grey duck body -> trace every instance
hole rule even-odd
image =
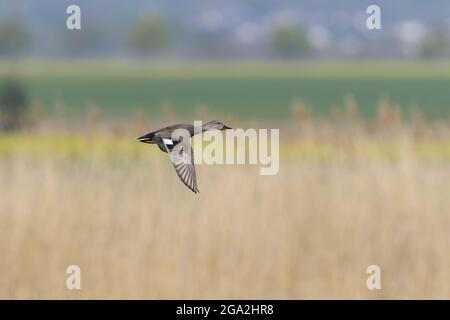
[[[199,192],[197,187],[196,174],[194,164],[192,148],[188,140],[184,141],[181,137],[173,136],[174,131],[178,129],[183,129],[189,133],[189,137],[195,136],[194,125],[188,124],[175,124],[145,134],[137,138],[138,141],[150,144],[157,144],[160,150],[169,154],[172,163],[178,176],[185,185],[195,193]],[[219,130],[232,129],[221,122],[215,120],[204,124],[201,131],[202,132],[213,129]]]

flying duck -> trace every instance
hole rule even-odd
[[[187,187],[195,193],[199,192],[197,185],[192,148],[188,139],[200,132],[194,132],[194,125],[188,124],[175,124],[145,134],[135,139],[141,142],[151,144],[157,144],[160,150],[169,154],[172,163],[178,176]],[[201,132],[213,129],[221,130],[232,129],[219,121],[214,120],[203,124]],[[182,138],[186,135],[186,139]]]

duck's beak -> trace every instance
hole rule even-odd
[[[153,135],[154,134],[146,134],[136,138],[136,140],[144,143],[154,143],[154,141],[152,141]]]
[[[224,124],[224,129],[232,129],[232,128],[225,125]]]

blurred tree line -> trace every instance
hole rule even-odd
[[[127,35],[128,40],[125,42],[128,52],[139,57],[154,57],[165,52],[176,44],[172,41],[177,38],[170,35],[174,32],[169,24],[165,20],[158,16],[146,16],[136,21],[135,25],[131,29]],[[312,51],[309,39],[302,28],[294,26],[282,26],[275,29],[271,35],[270,50],[277,56],[283,58],[296,58],[303,57]],[[20,20],[6,21],[0,25],[0,56],[10,57],[12,55],[17,56],[24,53],[28,49],[33,46],[33,42],[38,40],[33,38],[32,34]],[[95,52],[99,44],[99,41],[102,37],[102,32],[94,27],[90,26],[85,26],[82,30],[70,31],[65,31],[64,35],[61,39],[60,43],[63,48],[63,55],[71,57],[84,56],[90,52]],[[225,41],[213,41],[209,38],[203,35],[203,41],[209,41],[214,45],[218,45]],[[223,52],[223,48],[221,45],[217,52]],[[208,53],[213,53],[217,51],[209,49]]]
[[[29,105],[25,88],[22,82],[13,77],[9,77],[1,83],[0,92],[0,127],[1,131],[12,131],[21,128],[25,123],[26,118]]]
[[[176,21],[156,15],[142,17],[118,29],[111,29],[111,25],[103,23],[91,24],[84,24],[81,30],[67,30],[63,28],[56,30],[49,30],[47,39],[36,39],[37,33],[20,19],[11,19],[0,22],[0,57],[39,56],[80,58],[85,57],[111,57],[115,54],[126,55],[142,58],[158,58],[171,52],[176,56],[187,54],[197,58],[228,58],[239,57],[241,52],[246,57],[268,57],[294,59],[312,57],[317,53],[328,51],[328,56],[333,57],[340,54],[334,52],[336,45],[328,48],[318,48],[314,46],[314,40],[307,27],[295,24],[275,25],[271,31],[265,34],[265,41],[253,49],[237,40],[233,40],[232,30],[222,30],[210,32],[187,30]],[[450,57],[448,27],[437,24],[428,28],[426,35],[417,45],[416,58],[433,58]],[[332,40],[337,43],[341,40],[337,38]],[[372,39],[368,39],[370,45],[373,46]],[[376,53],[378,47],[374,46]]]
[[[169,33],[168,28],[165,23],[161,18],[157,17],[146,17],[139,20],[130,35],[130,44],[134,52],[135,52],[141,55],[150,55],[160,53],[169,47]]]
[[[27,28],[20,21],[16,20],[11,20],[0,23],[0,55],[9,57],[18,55],[30,46],[31,36]]]
[[[11,20],[0,23],[0,55],[9,58],[12,72],[5,77],[0,84],[0,131],[12,131],[21,127],[24,122],[28,109],[28,101],[25,87],[21,81],[14,75],[14,68],[18,59],[30,45],[31,35],[24,25],[18,20]]]
[[[306,34],[303,29],[292,26],[282,26],[277,28],[274,32],[272,42],[272,46],[274,50],[277,55],[283,58],[295,58],[302,57],[306,55],[312,51],[312,47],[308,38]]]
[[[429,59],[442,58],[447,56],[450,52],[450,42],[448,38],[448,33],[444,25],[437,25],[429,32],[427,37],[422,41],[419,47],[418,57],[425,59]]]
[[[157,16],[147,16],[137,21],[127,35],[128,40],[124,42],[129,52],[143,57],[150,56],[161,53],[170,46],[170,29],[166,22],[161,18]],[[80,30],[67,30],[63,29],[64,33],[57,35],[60,40],[58,42],[62,48],[61,55],[66,56],[74,57],[81,56],[88,56],[94,52],[101,51],[101,40],[105,31],[95,27],[87,25]],[[32,32],[28,29],[26,25],[19,20],[11,20],[0,23],[0,57],[15,58],[26,53],[39,39],[33,39]]]

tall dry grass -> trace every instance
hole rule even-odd
[[[50,130],[0,139],[0,298],[213,298],[450,298],[450,197],[450,134],[447,125],[406,126],[401,123],[366,125],[352,118],[351,123],[318,121],[308,117],[281,128],[282,160],[279,173],[274,176],[260,176],[256,166],[197,166],[200,194],[195,196],[180,183],[165,155],[145,145],[121,137],[119,132],[109,137],[89,129],[56,139]],[[82,290],[66,290],[66,267],[73,264],[80,265],[82,274]],[[382,290],[369,291],[366,286],[366,268],[373,264],[380,265],[382,273]]]

